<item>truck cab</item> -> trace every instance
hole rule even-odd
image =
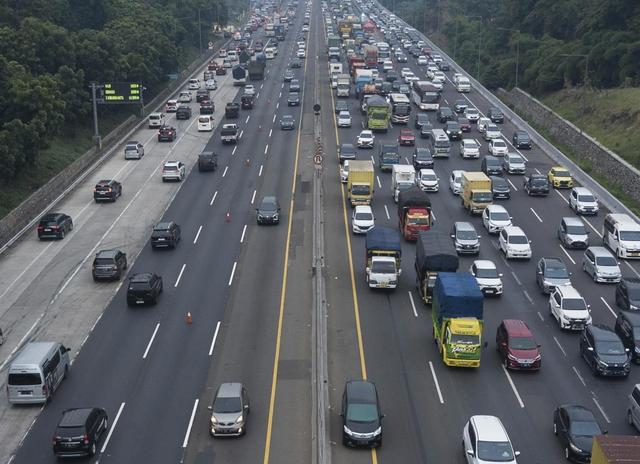
[[[491,188],[491,180],[483,172],[464,172],[462,175],[462,205],[471,213],[481,214],[486,206],[490,205],[493,201],[493,194]]]
[[[370,288],[393,289],[397,287],[399,278],[401,274],[400,264],[401,260],[401,252],[400,237],[398,231],[395,229],[384,227],[375,227],[367,232],[365,247],[366,247],[366,265],[365,270],[367,283]]]

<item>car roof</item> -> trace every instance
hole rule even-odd
[[[587,250],[591,250],[595,257],[613,257],[613,255],[608,249],[603,246],[590,246]]]
[[[75,427],[84,426],[89,415],[94,408],[74,408],[63,411],[63,415],[58,425],[60,427]]]
[[[177,165],[181,162],[173,160],[172,160],[168,161],[167,160],[164,164],[164,166],[168,166]]]
[[[478,143],[473,139],[462,139],[462,143],[465,144],[472,144],[476,146],[478,146]]]
[[[152,275],[152,273],[138,273],[133,275],[130,279],[131,282],[147,282],[151,279]]]
[[[496,269],[496,266],[494,262],[490,260],[476,260],[472,263],[478,268],[487,269]]]
[[[167,229],[172,225],[172,221],[163,221],[165,222],[160,222],[155,225],[154,228],[155,229],[159,230],[163,229]]]
[[[356,400],[362,402],[376,402],[377,398],[375,384],[372,382],[364,380],[353,380],[346,383],[346,388],[348,397],[352,400]]]
[[[566,268],[566,266],[562,259],[555,257],[542,257],[539,261],[544,261],[547,267],[559,267]]]
[[[355,208],[355,212],[372,212],[372,210],[371,206],[367,205],[357,205]]]
[[[62,213],[48,213],[43,216],[42,215],[41,221],[44,220],[51,220],[56,219],[65,215]]]
[[[593,193],[588,189],[586,187],[576,186],[577,187],[573,187],[573,189],[578,195],[583,194],[588,195]]]
[[[140,142],[135,140],[131,140],[126,142],[127,145],[136,145],[140,143]]]
[[[453,224],[457,230],[475,230],[474,226],[469,222],[463,221],[457,221]]]
[[[623,317],[631,322],[632,326],[636,327],[640,327],[640,312],[636,311],[621,311],[620,313]]]
[[[264,196],[262,199],[262,203],[277,203],[277,200],[275,196]]]
[[[520,227],[516,226],[508,226],[503,229],[506,233],[508,235],[522,235],[527,236],[524,232]]]
[[[494,212],[507,212],[506,208],[501,205],[495,204],[489,204],[491,205],[487,205],[486,208],[487,209],[489,213]]]
[[[478,415],[470,417],[470,422],[473,422],[475,427],[477,436],[476,437],[478,441],[502,442],[510,440],[502,423],[498,417],[486,415]]]
[[[521,320],[515,319],[506,319],[501,322],[507,331],[511,336],[524,337],[531,337],[533,336],[529,328],[525,322]]]
[[[242,384],[237,382],[231,383],[223,383],[219,386],[216,397],[239,397],[241,394]]]
[[[111,249],[109,250],[101,250],[96,253],[96,258],[115,258],[115,257],[119,252],[120,251],[115,249]]]
[[[614,331],[614,330],[607,326],[602,324],[593,324],[588,327],[596,340],[603,341],[620,341],[619,337]]]
[[[623,277],[623,279],[622,279],[628,287],[631,287],[635,288],[640,287],[640,278],[636,277]]]
[[[571,285],[565,285],[561,286],[557,286],[555,287],[555,291],[560,293],[562,297],[567,298],[583,298],[580,294],[577,289],[576,289]]]
[[[571,420],[578,420],[582,421],[587,420],[591,420],[597,422],[593,413],[591,410],[581,405],[563,405],[559,406],[566,411],[569,416]]]

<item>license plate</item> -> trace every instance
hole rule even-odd
[[[138,304],[143,304],[144,302],[144,300],[142,299],[137,299],[136,302]]]
[[[488,293],[494,293],[494,289],[485,289],[485,292]]]
[[[106,195],[106,192],[103,192],[101,191],[97,193],[100,195]]]
[[[51,229],[50,228],[46,228],[45,227],[44,232],[51,232]]]
[[[164,238],[159,238],[156,240],[160,241],[164,241],[166,239]]]
[[[30,391],[19,391],[19,394],[22,395],[30,395],[33,393]]]
[[[382,283],[378,285],[380,286],[378,287],[383,288],[385,288],[389,285],[385,283]]]

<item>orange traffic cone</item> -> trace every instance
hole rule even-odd
[[[190,312],[188,312],[186,316],[186,323],[190,325],[191,323],[192,325],[192,316]]]

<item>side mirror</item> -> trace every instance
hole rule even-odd
[[[249,405],[247,404],[244,405],[244,410],[249,410]]]
[[[466,452],[468,455],[473,457],[474,455],[474,451],[472,449],[468,449],[467,451],[466,449]]]
[[[602,433],[604,435],[608,434],[608,430],[603,430]]]
[[[588,303],[587,308],[590,309],[591,307],[590,303],[589,305]]]
[[[211,405],[206,408],[210,411],[212,411],[212,406]]]
[[[537,344],[537,346],[536,344],[537,348],[541,348],[541,344]]]
[[[70,352],[71,350],[71,348],[67,347],[65,350],[66,352]]]
[[[519,451],[514,451],[514,455],[517,457],[522,453]]]
[[[366,270],[365,268],[366,273],[370,273],[371,268],[370,267],[366,267]]]
[[[398,269],[398,278],[402,273],[402,269]]]
[[[500,342],[500,346],[505,347],[507,346],[507,343],[505,341],[501,341],[503,342]]]
[[[537,271],[538,276],[539,275],[542,275],[544,273],[541,271]]]
[[[587,347],[587,350],[591,352],[595,351],[594,350],[594,348],[592,347]]]
[[[451,234],[450,237],[454,239],[455,239],[455,235],[453,234]]]
[[[483,345],[483,347],[485,350],[488,346],[488,341],[485,341]]]
[[[503,277],[503,273],[499,273],[499,275],[498,273],[499,277]]]

